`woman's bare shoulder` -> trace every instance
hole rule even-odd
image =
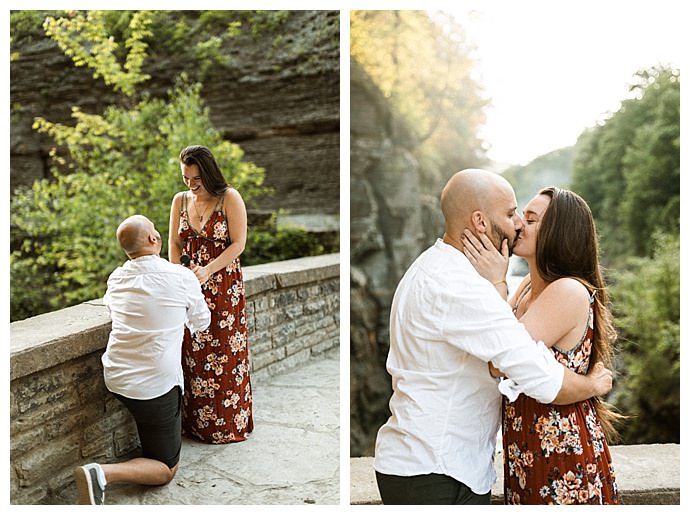
[[[585,285],[580,281],[571,277],[563,277],[552,282],[547,286],[542,294],[546,294],[550,299],[557,300],[561,303],[565,303],[577,305],[589,305],[590,293]]]

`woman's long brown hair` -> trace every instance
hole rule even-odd
[[[570,277],[580,281],[594,297],[593,305],[594,321],[594,334],[589,365],[591,367],[600,362],[613,371],[614,344],[617,335],[608,305],[609,301],[606,286],[599,261],[598,237],[594,220],[588,205],[580,196],[571,191],[554,187],[550,187],[540,190],[539,195],[547,195],[551,200],[541,219],[536,246],[536,262],[538,273],[548,284],[560,278]],[[600,398],[592,398],[599,421],[608,440],[613,441],[618,438],[618,433],[614,425],[624,417],[613,410],[612,406],[606,403]]]
[[[179,157],[180,162],[188,166],[195,164],[199,167],[202,184],[207,191],[211,194],[218,197],[223,195],[228,187],[224,177],[212,153],[207,147],[199,145],[190,145],[181,151]]]

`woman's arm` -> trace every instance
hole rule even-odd
[[[178,234],[181,204],[181,199],[185,192],[181,192],[176,194],[172,200],[169,223],[168,250],[168,257],[170,262],[173,263],[180,264],[180,258],[182,251],[182,242]]]
[[[241,196],[237,190],[233,189],[228,189],[225,193],[223,208],[228,225],[228,229],[231,243],[217,258],[213,260],[203,267],[199,267],[195,272],[202,283],[206,282],[211,275],[231,264],[235,259],[241,255],[245,247],[247,234],[247,217],[245,204]]]

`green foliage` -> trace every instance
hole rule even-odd
[[[296,227],[277,227],[277,218],[275,214],[267,220],[248,231],[246,246],[241,258],[243,266],[259,264],[267,262],[291,259],[299,257],[319,255],[330,252],[338,252],[337,246],[325,244],[318,235]]]
[[[105,11],[89,11],[85,14],[76,11],[69,17],[47,17],[44,23],[46,34],[56,41],[65,54],[72,59],[76,66],[88,66],[94,70],[94,78],[102,77],[107,85],[112,85],[115,91],[121,91],[128,96],[132,96],[138,83],[148,80],[150,76],[141,72],[148,44],[144,40],[153,34],[148,28],[152,22],[150,13],[146,11],[137,11],[130,17],[128,29],[129,35],[124,43],[127,55],[123,64],[118,61],[119,46],[106,23]]]
[[[680,442],[680,237],[676,234],[655,236],[653,257],[631,258],[625,271],[617,273],[611,291],[620,338],[623,374],[617,382],[616,394],[613,401],[619,410],[630,417],[621,428],[621,434],[626,444],[647,443]]]
[[[573,171],[572,188],[587,200],[597,221],[607,264],[612,266],[622,262],[627,255],[648,256],[652,250],[651,237],[655,230],[670,233],[679,230],[680,180],[680,115],[680,81],[678,70],[655,68],[636,74],[637,83],[632,89],[633,97],[622,102],[622,107],[602,124],[584,133],[577,142]]]
[[[67,147],[70,156],[69,173],[63,173],[53,168],[54,180],[37,181],[32,188],[20,191],[11,199],[11,220],[14,250],[11,255],[13,319],[98,297],[103,294],[107,275],[125,258],[114,237],[117,225],[128,216],[139,212],[151,219],[166,240],[171,198],[183,187],[177,157],[182,148],[201,139],[212,150],[229,183],[239,190],[247,202],[266,190],[262,186],[264,171],[253,164],[242,161],[243,153],[239,147],[223,139],[210,123],[207,109],[202,104],[199,84],[189,84],[181,80],[171,93],[168,102],[158,99],[144,99],[133,109],[110,106],[102,116],[85,114],[77,109],[73,109],[74,127],[38,120],[35,126],[38,131],[48,133],[58,144]],[[48,295],[36,296],[35,292],[44,290],[46,284]],[[60,156],[55,155],[56,164],[62,164]]]

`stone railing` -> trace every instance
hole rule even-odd
[[[652,444],[650,445],[624,445],[611,447],[612,462],[615,468],[616,480],[622,503],[627,505],[680,504],[680,444]],[[377,489],[372,457],[350,458],[350,504],[362,505],[381,504],[381,500]],[[491,504],[503,504],[503,456],[499,450],[496,455],[495,464],[497,480],[492,489]]]
[[[101,360],[110,329],[110,322],[107,310],[100,299],[10,324],[11,346],[10,373],[10,500],[12,504],[47,504],[73,480],[72,473],[75,466],[91,461],[111,461],[131,453],[138,443],[135,425],[126,410],[104,387]],[[339,254],[330,254],[248,267],[244,267],[252,380],[260,380],[307,361],[313,355],[337,347],[339,343],[340,282]]]

